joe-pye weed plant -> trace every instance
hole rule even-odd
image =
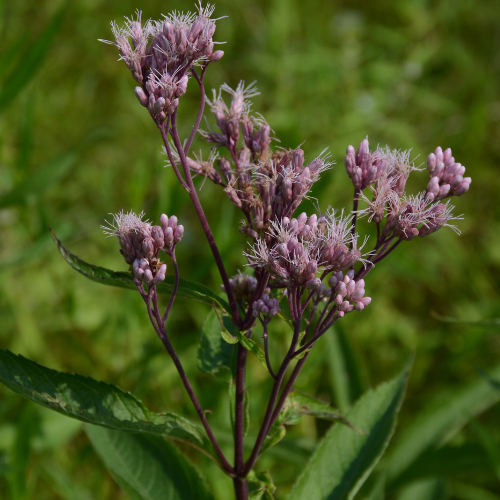
[[[174,214],[156,214],[157,225],[125,208],[102,225],[106,235],[116,237],[129,271],[115,272],[86,263],[71,253],[53,236],[64,258],[77,270],[94,281],[137,290],[145,305],[145,314],[167,352],[198,415],[201,427],[175,414],[152,414],[133,396],[113,386],[85,377],[56,372],[2,350],[1,379],[6,385],[45,406],[88,423],[87,432],[99,455],[123,489],[133,498],[212,498],[196,470],[170,441],[195,448],[213,460],[233,481],[236,499],[272,498],[275,490],[270,473],[259,469],[259,457],[285,437],[287,425],[297,424],[304,414],[336,422],[319,444],[295,484],[289,498],[332,499],[353,498],[383,454],[393,434],[409,371],[363,396],[347,414],[292,388],[311,352],[333,326],[347,314],[360,314],[372,301],[365,291],[365,279],[378,263],[395,251],[403,252],[412,239],[426,237],[446,226],[456,230],[450,198],[467,193],[471,181],[462,165],[456,162],[450,149],[436,148],[427,158],[428,177],[420,194],[405,193],[407,180],[412,171],[426,170],[415,163],[410,152],[379,146],[371,148],[366,137],[357,148],[348,145],[344,162],[353,186],[352,208],[328,207],[333,200],[314,200],[315,213],[301,212],[300,207],[323,172],[334,165],[326,150],[310,160],[300,146],[290,149],[280,142],[263,116],[251,109],[251,100],[258,92],[256,84],[243,82],[208,92],[205,88],[205,74],[212,63],[223,64],[223,52],[216,49],[214,7],[200,5],[196,14],[175,12],[158,21],[142,22],[140,12],[121,26],[112,24],[115,45],[137,84],[135,94],[158,128],[169,169],[189,196],[220,274],[223,294],[182,278],[175,254],[182,252],[184,225]],[[200,370],[227,381],[234,443],[232,456],[223,450],[212,427],[218,416],[201,406],[174,346],[177,333],[168,328],[168,318],[177,296],[202,301],[212,307],[200,336],[198,356]],[[213,181],[243,216],[234,240],[244,246],[244,270],[228,269],[220,254],[209,221],[204,213],[202,184]],[[248,405],[252,395],[252,383],[246,379],[247,356],[257,356],[273,382],[252,443],[245,442],[249,424]],[[198,84],[200,100],[199,111],[188,137],[181,137],[177,119],[190,78]],[[288,325],[288,349],[284,354],[273,348],[273,326],[278,321]],[[197,132],[211,145],[209,153],[190,152]],[[371,237],[359,233],[359,221],[362,217],[375,228]],[[213,124],[201,125],[206,107],[214,116]]]

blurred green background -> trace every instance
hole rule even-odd
[[[366,290],[373,300],[366,312],[349,315],[312,355],[297,384],[299,388],[345,409],[363,390],[395,375],[415,348],[417,354],[395,441],[434,400],[475,380],[500,361],[500,306],[498,282],[500,275],[500,211],[498,202],[500,146],[500,3],[494,0],[378,1],[219,0],[214,16],[229,16],[218,23],[215,40],[226,41],[224,59],[209,68],[206,88],[257,80],[260,92],[252,109],[264,115],[284,147],[302,146],[310,160],[327,146],[338,164],[317,184],[313,193],[322,207],[350,208],[353,189],[342,164],[346,146],[369,136],[372,148],[378,143],[411,150],[419,165],[436,146],[450,147],[473,180],[470,192],[456,201],[461,237],[448,230],[403,245],[368,276]],[[110,212],[133,209],[158,222],[161,212],[177,215],[187,230],[178,252],[181,276],[219,289],[220,281],[193,210],[160,153],[161,139],[146,110],[135,100],[133,79],[113,48],[96,41],[111,38],[109,23],[142,8],[144,20],[174,10],[193,10],[192,2],[140,0],[72,0],[64,10],[64,1],[2,0],[0,10],[0,346],[59,370],[78,372],[134,392],[153,412],[172,411],[196,418],[173,367],[154,335],[139,295],[125,290],[101,287],[74,272],[61,258],[49,235],[49,225],[74,253],[92,263],[118,270],[126,270],[115,240],[105,239],[99,226]],[[94,453],[80,423],[40,408],[1,386],[0,391],[0,497],[10,499],[126,499]],[[446,446],[470,450],[469,461],[437,479],[431,470],[413,489],[389,488],[388,498],[491,500],[500,498],[500,406],[492,406],[450,438]],[[170,332],[204,407],[213,410],[210,419],[225,445],[231,445],[226,387],[197,371],[196,360],[197,341],[208,307],[179,299],[169,321]],[[258,467],[273,472],[279,498],[284,498],[317,439],[329,426],[305,417]],[[200,194],[230,275],[243,268],[243,238],[238,232],[239,216],[221,190],[206,182]],[[249,369],[252,433],[256,434],[270,385],[261,367],[251,361]],[[362,369],[347,395],[339,385],[338,348],[347,341]],[[219,499],[232,499],[232,486],[207,459],[194,455]],[[182,134],[190,132],[199,93],[192,81],[180,109]],[[284,348],[287,330],[274,330],[274,361]],[[410,186],[414,193],[425,188],[428,174],[416,172]],[[434,481],[437,486],[433,497],[414,493]],[[209,149],[198,138],[195,148]],[[458,323],[442,321],[442,317],[459,319]]]

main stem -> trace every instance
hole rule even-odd
[[[245,392],[245,378],[247,354],[248,352],[240,342],[238,344],[236,368],[235,391],[235,414],[234,437],[234,447],[235,445],[234,466],[236,476],[233,481],[237,500],[244,500],[248,499],[248,483],[244,478],[243,472],[244,466],[244,414],[245,410],[244,406]]]
[[[235,489],[236,500],[248,500],[249,496],[248,487],[248,480],[237,477],[234,477],[236,478],[233,478],[234,489]]]

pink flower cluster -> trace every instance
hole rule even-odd
[[[194,65],[200,65],[219,60],[223,55],[222,51],[214,51],[214,42],[212,38],[216,28],[215,20],[210,19],[215,8],[209,4],[203,9],[200,4],[198,14],[173,12],[162,21],[147,21],[143,27],[141,20],[141,15],[139,11],[135,20],[127,18],[124,27],[119,27],[112,22],[112,31],[116,42],[103,41],[117,46],[121,57],[140,86],[135,88],[135,94],[141,104],[147,108],[155,120],[163,121],[177,109],[179,97],[186,92],[189,77],[188,73]]]
[[[132,265],[132,270],[135,278],[141,282],[144,281],[147,285],[159,283],[165,279],[166,265],[161,262],[159,258],[160,251],[172,255],[176,244],[182,239],[184,232],[184,227],[177,224],[177,216],[167,217],[164,213],[161,217],[161,226],[152,225],[147,221],[143,221],[143,213],[137,215],[133,212],[125,213],[123,211],[113,215],[113,222],[102,227],[106,235],[117,237],[121,247],[120,251],[127,263]]]

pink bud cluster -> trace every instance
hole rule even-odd
[[[149,285],[159,283],[165,279],[166,265],[161,263],[159,256],[160,250],[171,256],[175,246],[182,238],[184,231],[183,225],[177,225],[177,217],[173,216],[169,218],[164,213],[161,217],[161,226],[152,225],[147,221],[142,221],[143,213],[136,215],[132,211],[128,213],[120,212],[113,215],[113,222],[101,227],[107,235],[117,237],[121,247],[120,251],[127,263],[132,265],[132,270],[135,278]]]
[[[146,107],[154,118],[163,121],[177,109],[179,97],[186,92],[188,81],[188,73],[194,64],[206,64],[220,59],[223,55],[222,51],[214,51],[213,35],[216,29],[215,20],[209,19],[215,7],[208,5],[204,9],[200,6],[198,14],[175,12],[165,17],[164,21],[148,21],[142,27],[140,11],[136,20],[126,19],[125,26],[119,27],[112,22],[112,29],[116,42],[106,42],[117,46],[123,59],[135,79],[141,85],[135,88],[136,96],[141,104]],[[148,42],[151,37],[151,42],[148,48]]]
[[[369,143],[367,138],[361,141],[357,153],[351,144],[347,149],[345,160],[345,164],[347,172],[352,181],[354,187],[363,190],[378,179],[382,174],[388,170],[389,166],[389,162],[377,151],[372,154],[369,150]]]
[[[257,281],[255,277],[239,272],[238,274],[229,279],[229,283],[233,292],[235,298],[237,302],[241,302],[244,300],[250,302],[255,291],[257,287]],[[226,292],[225,286],[221,285],[222,291]]]
[[[467,192],[471,183],[471,177],[463,177],[466,169],[460,163],[456,163],[450,147],[443,152],[441,147],[437,147],[434,153],[429,154],[427,161],[427,165],[430,175],[430,180],[427,187],[427,197],[431,200],[447,196],[454,195],[459,196]]]
[[[265,238],[259,238],[256,243],[246,255],[250,266],[263,269],[271,273],[273,278],[289,286],[304,286],[310,290],[317,289],[321,284],[321,279],[315,277],[319,270],[337,271],[347,269],[362,258],[360,249],[356,248],[357,235],[350,232],[350,217],[336,217],[335,212],[331,211],[319,217],[315,214],[308,217],[306,213],[302,213],[296,218],[285,217],[278,223],[272,223]]]
[[[178,220],[175,215],[169,217],[163,213],[160,219],[161,224],[161,228],[163,232],[164,238],[164,251],[169,254],[173,251],[176,244],[181,241],[184,233],[184,229],[183,225],[177,225]]]
[[[253,314],[254,317],[261,315],[265,320],[269,320],[281,311],[279,305],[279,301],[275,298],[270,298],[268,294],[264,294],[262,298],[252,304]]]
[[[157,284],[165,280],[165,277],[167,268],[166,264],[162,263],[158,266],[152,265],[146,259],[142,258],[143,259],[135,259],[132,266],[133,276],[140,282],[145,282],[148,286],[153,284]]]
[[[354,280],[354,270],[350,270],[344,276],[342,272],[337,272],[330,277],[328,283],[331,287],[332,293],[335,296],[334,301],[338,309],[337,313],[339,317],[343,317],[347,313],[357,310],[360,311],[370,304],[372,298],[368,297],[364,297],[365,291],[365,284],[364,279]]]

